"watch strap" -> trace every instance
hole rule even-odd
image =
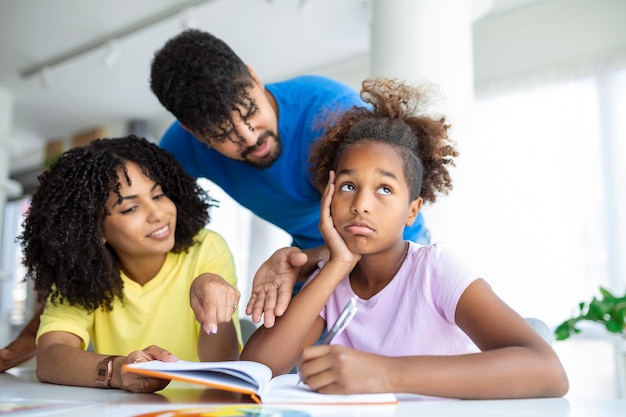
[[[119,355],[111,355],[99,362],[96,368],[95,373],[95,380],[98,385],[104,388],[110,388],[110,381],[112,377],[113,371],[113,362],[115,358],[119,357]]]

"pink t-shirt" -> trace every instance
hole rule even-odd
[[[423,246],[410,242],[408,253],[405,261],[396,275],[385,288],[368,300],[357,298],[358,311],[343,333],[333,339],[332,344],[339,344],[367,352],[388,356],[431,355],[450,355],[477,352],[478,348],[455,323],[455,314],[457,303],[465,289],[480,276],[470,269],[442,243]],[[335,322],[342,309],[354,294],[347,276],[336,288],[320,314],[330,326]]]

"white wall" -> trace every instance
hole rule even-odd
[[[576,65],[591,63],[611,57],[619,56],[626,57],[626,2],[619,0],[552,0],[530,9],[478,22],[474,27],[475,80],[478,88],[487,84],[533,73],[545,73]]]

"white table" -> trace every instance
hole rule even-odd
[[[172,383],[169,387],[157,394],[135,394],[114,390],[60,386],[38,382],[32,369],[17,369],[0,375],[0,415],[7,403],[19,403],[35,405],[39,402],[58,402],[59,406],[16,412],[14,416],[115,417],[131,417],[144,415],[169,417],[186,416],[245,416],[298,417],[319,416],[434,417],[442,416],[485,417],[529,416],[594,417],[626,417],[626,400],[577,400],[565,398],[516,400],[471,401],[418,399],[414,397],[398,395],[400,401],[398,405],[340,406],[260,406],[239,395],[182,383]],[[190,413],[192,408],[203,412]]]

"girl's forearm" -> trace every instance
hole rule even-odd
[[[250,337],[241,355],[241,360],[254,360],[265,364],[271,368],[274,375],[278,375],[289,372],[295,365],[299,355],[303,348],[316,342],[323,331],[323,325],[315,326],[320,313],[336,286],[347,273],[341,265],[334,265],[327,263],[317,276],[293,298],[285,314],[277,320],[272,328],[261,327]]]
[[[430,396],[466,399],[490,399],[513,398],[550,397],[564,396],[568,389],[568,381],[557,357],[550,348],[540,351],[527,347],[507,347],[499,349],[473,354],[454,356],[425,356],[390,358],[385,359],[385,379],[389,392],[404,392]]]
[[[208,334],[201,328],[198,340],[198,356],[201,361],[219,361],[238,360],[239,354],[237,336],[233,321],[219,324],[217,334]]]

